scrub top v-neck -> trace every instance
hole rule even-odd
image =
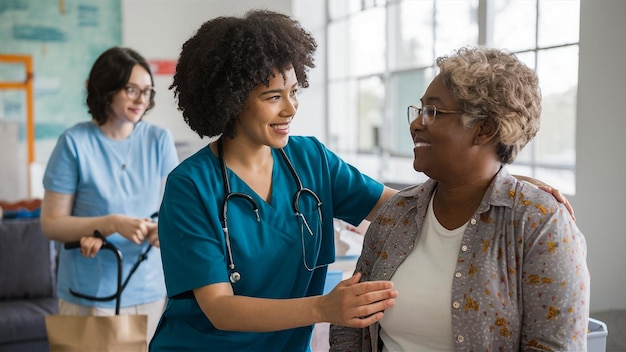
[[[337,157],[313,137],[291,137],[285,150],[304,186],[313,190],[322,200],[322,234],[309,235],[295,215],[293,209],[293,197],[298,188],[293,176],[277,150],[273,150],[272,194],[269,203],[262,199],[235,174],[229,170],[228,175],[232,192],[244,192],[253,197],[259,208],[260,223],[257,221],[249,202],[238,197],[228,203],[228,221],[233,257],[241,277],[240,281],[232,285],[236,295],[266,298],[296,298],[322,294],[328,264],[334,261],[334,240],[333,217],[340,218],[357,225],[371,210],[382,193],[383,186]],[[218,159],[207,146],[180,164],[169,176],[160,213],[159,230],[163,262],[169,301],[151,345],[151,350],[197,350],[210,346],[215,350],[285,350],[304,351],[308,349],[312,326],[265,333],[252,333],[221,331],[215,328],[200,309],[191,292],[195,288],[219,282],[229,282],[226,249],[220,218],[225,192]],[[305,194],[299,204],[307,220],[315,229],[318,218],[316,202]],[[307,257],[306,264],[310,267],[322,266],[312,271],[307,269],[303,260],[303,251]]]

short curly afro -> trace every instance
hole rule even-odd
[[[171,87],[178,102],[178,108],[182,113],[187,125],[201,137],[211,137],[222,135],[232,138],[236,135],[235,123],[252,90],[260,84],[269,85],[270,78],[274,75],[274,68],[283,74],[293,66],[300,88],[308,87],[307,71],[314,67],[313,58],[317,45],[315,40],[310,33],[304,30],[298,22],[283,14],[265,10],[248,11],[243,17],[219,17],[205,22],[190,39],[183,44]]]

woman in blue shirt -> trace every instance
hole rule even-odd
[[[59,299],[60,314],[73,315],[115,315],[115,301],[101,302],[80,298],[70,293],[70,289],[92,296],[105,297],[114,293],[117,287],[117,262],[110,253],[96,254],[102,242],[92,235],[96,229],[123,253],[123,273],[126,277],[139,256],[151,244],[158,247],[157,226],[149,217],[159,208],[165,176],[177,165],[178,159],[172,137],[167,130],[143,121],[143,115],[154,106],[153,78],[146,60],[133,49],[114,47],[101,54],[92,67],[87,83],[87,100],[91,121],[79,123],[65,131],[59,138],[47,164],[43,182],[45,190],[41,216],[42,229],[47,237],[62,243],[81,241],[81,250],[68,250],[60,247],[57,292]],[[165,304],[165,286],[158,248],[153,248],[147,257],[130,279],[121,296],[121,314],[146,314],[148,318],[148,340],[155,329]]]

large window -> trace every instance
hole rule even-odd
[[[411,170],[412,147],[405,116],[407,105],[419,104],[419,99],[436,73],[434,63],[436,58],[464,45],[484,45],[507,49],[513,52],[538,73],[543,97],[542,127],[537,136],[523,151],[510,168],[512,172],[535,177],[552,184],[568,194],[574,194],[576,104],[578,61],[579,0],[365,0],[327,0],[327,49],[328,125],[331,148],[344,155],[358,155],[364,160],[377,159],[386,172],[380,174],[385,182],[414,182],[426,178]]]

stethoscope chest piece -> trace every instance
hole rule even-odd
[[[233,272],[232,271],[229,277],[230,282],[233,284],[237,283],[241,278],[240,273],[236,271]]]

